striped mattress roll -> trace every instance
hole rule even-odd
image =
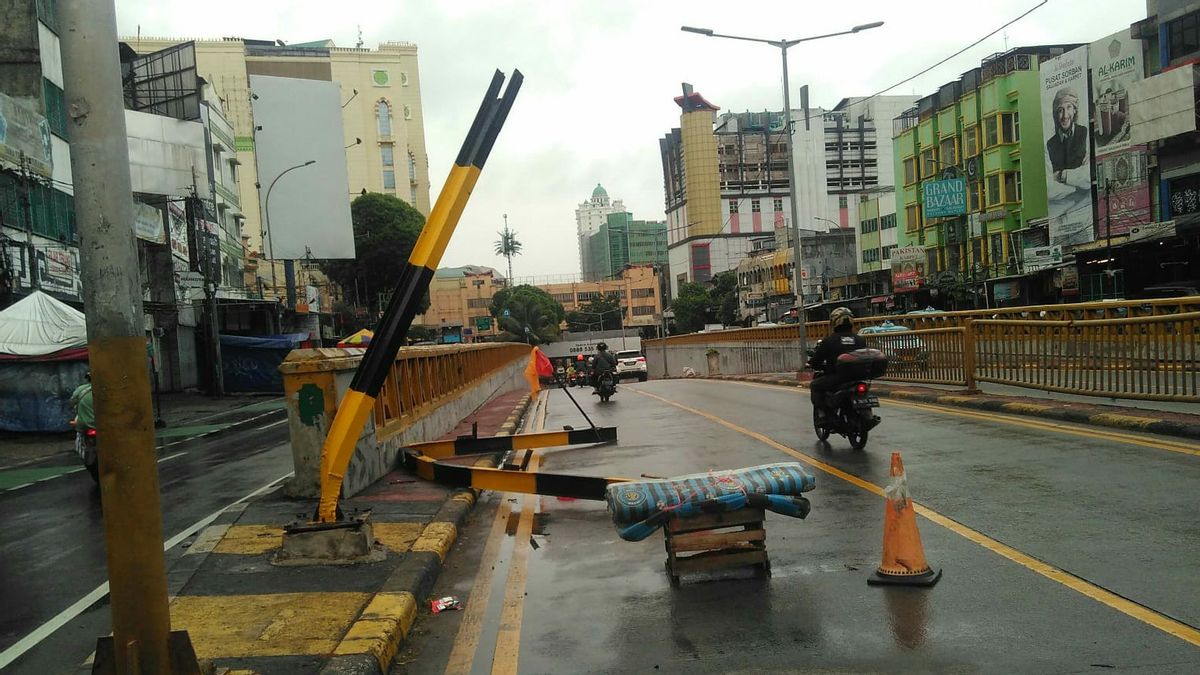
[[[661,509],[673,507],[688,501],[700,501],[717,498],[731,492],[739,492],[796,496],[815,488],[815,479],[798,462],[770,464],[741,469],[715,471],[666,479],[611,484],[606,490],[606,501],[614,522],[620,524],[640,522]]]

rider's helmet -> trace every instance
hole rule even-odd
[[[585,356],[582,353],[577,355],[577,361],[581,362],[585,360]]]
[[[834,309],[830,316],[830,324],[832,329],[836,331],[838,329],[852,326],[853,314],[851,310],[845,307],[841,307]]]
[[[608,347],[606,343],[602,342],[601,342],[597,344],[597,350],[600,351],[607,351]]]

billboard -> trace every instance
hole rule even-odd
[[[926,255],[924,247],[918,246],[900,247],[893,250],[891,254],[893,292],[906,292],[915,291],[922,287],[925,275]]]
[[[1151,205],[1146,156],[1146,146],[1129,146],[1126,150],[1097,157],[1097,237],[1127,234],[1132,227],[1151,221]],[[1111,206],[1112,213],[1110,218],[1108,210]]]
[[[320,259],[355,258],[339,86],[332,82],[250,74],[251,101],[256,128],[255,141],[258,177],[263,190],[260,202],[262,222],[269,225],[264,235],[266,256],[272,259],[299,259],[311,256]]]
[[[947,217],[960,216],[966,214],[966,180],[962,178],[947,179],[926,181],[923,185],[923,201],[925,216],[930,217]]]
[[[43,177],[50,177],[52,168],[50,131],[46,119],[27,104],[0,92],[0,157],[16,166],[20,166],[22,154],[25,158],[29,170]]]
[[[135,233],[138,239],[161,245],[166,243],[166,236],[163,221],[163,214],[161,208],[135,201],[133,205],[134,209]]]
[[[1089,47],[1089,60],[1091,65],[1093,121],[1095,152],[1097,157],[1128,148],[1132,144],[1129,86],[1143,79],[1142,41],[1130,38],[1130,29],[1126,29],[1092,43]]]
[[[1040,247],[1024,248],[1022,252],[1023,270],[1027,273],[1050,268],[1058,265],[1063,262],[1062,246],[1042,246]]]
[[[189,246],[189,229],[186,214],[183,208],[174,202],[169,202],[167,206],[168,210],[168,225],[170,244],[172,253],[176,258],[185,263],[190,263]]]
[[[1045,136],[1048,213],[1050,240],[1052,245],[1071,246],[1094,241],[1089,131],[1088,47],[1084,46],[1041,63],[1040,71],[1043,131]]]

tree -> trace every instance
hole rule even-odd
[[[542,289],[527,285],[521,285],[516,287],[503,289],[494,295],[490,309],[491,315],[496,318],[500,328],[505,331],[503,339],[514,341],[533,341],[537,343],[551,342],[557,340],[560,332],[559,327],[565,316],[562,305]]]
[[[679,285],[677,295],[671,305],[673,312],[677,331],[681,333],[687,333],[699,331],[712,319],[711,302],[708,291],[703,285],[691,282],[686,282]]]
[[[353,298],[373,311],[371,315],[376,316],[398,285],[399,279],[414,245],[424,225],[424,216],[410,205],[394,196],[375,193],[370,193],[355,198],[351,204],[356,256],[354,260],[327,260],[319,262],[322,273],[341,286],[345,297]],[[429,307],[427,293],[418,305],[417,312],[422,313]]]
[[[623,314],[618,299],[602,295],[580,306],[579,310],[567,313],[566,318],[568,329],[574,332],[585,332],[591,330],[621,330],[623,323]]]
[[[500,237],[495,243],[495,253],[506,258],[507,262],[508,280],[510,284],[513,278],[512,269],[512,258],[517,255],[520,255],[523,245],[516,237],[516,232],[509,230],[507,222],[507,216],[505,213],[505,225],[503,230],[496,233]]]
[[[711,279],[712,286],[708,291],[711,303],[711,308],[717,319],[723,324],[727,326],[738,323],[738,284],[736,272],[732,271],[726,271],[716,275]]]

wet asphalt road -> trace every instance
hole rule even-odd
[[[393,673],[490,672],[504,602],[521,604],[518,629],[506,625],[503,636],[519,643],[519,673],[620,672],[1200,672],[1200,648],[1134,617],[1144,609],[1133,604],[1124,612],[1091,597],[1110,591],[1194,629],[1200,625],[1200,530],[1196,523],[1200,458],[1177,440],[1083,428],[1081,435],[1048,430],[1029,419],[1010,424],[973,411],[940,411],[886,400],[866,451],[856,452],[839,436],[824,446],[811,431],[806,391],[725,382],[676,380],[624,385],[611,405],[580,399],[597,424],[619,426],[619,445],[545,453],[542,470],[607,476],[677,475],[796,459],[745,434],[637,391],[646,392],[723,419],[878,486],[887,486],[890,451],[902,451],[913,499],[957,523],[952,528],[918,517],[927,558],[946,575],[929,590],[868,588],[865,577],[880,562],[883,501],[877,495],[817,468],[812,513],[805,522],[769,513],[766,528],[773,575],[668,584],[661,535],[634,544],[618,538],[603,503],[540,498],[536,548],[528,547],[524,590],[511,590],[514,538],[505,535],[493,559],[480,559],[498,508],[519,510],[520,500],[493,494],[476,509],[434,593],[471,598],[480,569],[493,569],[478,632],[463,624],[464,611],[422,616]],[[584,423],[560,391],[552,391],[545,429]],[[1022,566],[963,535],[975,531],[1037,560]],[[478,647],[464,669],[446,671],[449,656],[476,634]],[[1067,572],[1056,581],[1029,568],[1039,560]],[[1185,453],[1152,446],[1159,441]]]
[[[0,494],[0,578],[0,595],[4,609],[0,614],[0,652],[8,649],[107,581],[105,546],[99,491],[86,472],[77,471]],[[286,412],[233,411],[211,419],[210,423],[242,423],[216,436],[171,441],[171,445],[158,451],[165,540],[290,471],[292,459],[287,445]],[[96,637],[112,632],[106,597],[66,623],[6,668],[3,673],[73,673],[94,649]],[[167,568],[185,549],[177,545],[167,553]],[[49,463],[71,462],[71,458],[56,458]]]

